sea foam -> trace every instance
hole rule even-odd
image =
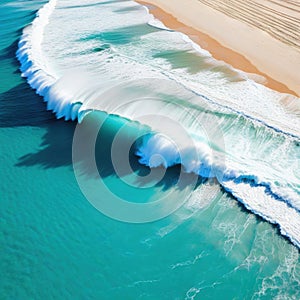
[[[73,105],[73,101],[77,104],[79,103],[74,100],[74,96],[66,93],[63,89],[57,89],[56,84],[58,80],[58,76],[50,68],[42,50],[42,43],[44,36],[44,30],[49,21],[49,19],[56,6],[57,0],[51,0],[41,8],[37,13],[36,17],[32,23],[24,29],[20,40],[18,44],[18,49],[16,55],[21,64],[20,69],[23,77],[26,77],[28,83],[39,95],[44,97],[44,99],[47,103],[47,108],[55,113],[59,119],[63,117],[67,120],[71,119],[74,120],[77,118],[78,105]]]

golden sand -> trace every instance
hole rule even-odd
[[[187,0],[183,1],[161,0],[148,0],[147,2],[136,1],[148,7],[151,13],[168,27],[186,34],[195,42],[208,51],[217,59],[225,62],[240,70],[252,74],[258,74],[259,76],[250,75],[254,80],[259,81],[269,87],[280,92],[292,94],[300,96],[300,5],[296,1],[266,0],[252,1],[244,0],[233,0],[229,1],[221,0],[211,1],[207,0]],[[203,25],[205,30],[202,30],[201,25]],[[260,80],[265,77],[265,81]]]

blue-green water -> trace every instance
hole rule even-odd
[[[204,207],[184,207],[171,216],[156,222],[145,224],[127,224],[105,217],[92,206],[81,193],[73,172],[72,161],[72,141],[75,124],[58,120],[49,112],[43,102],[20,76],[15,53],[22,28],[34,19],[34,12],[44,3],[39,1],[2,1],[0,8],[0,44],[1,48],[0,59],[0,201],[1,205],[0,226],[0,299],[207,299],[299,299],[300,263],[298,250],[278,234],[277,229],[246,211],[233,199],[222,191],[218,191]],[[117,190],[121,185],[121,181],[111,169],[108,162],[105,179],[107,184]],[[102,134],[108,144],[118,125],[110,119]],[[159,185],[147,193],[163,194],[164,190]],[[104,148],[102,156],[108,155]]]

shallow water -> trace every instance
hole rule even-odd
[[[5,21],[5,31],[0,30],[1,60],[0,108],[1,171],[0,175],[1,201],[0,270],[3,275],[0,284],[0,294],[2,299],[54,299],[58,298],[75,299],[85,298],[98,299],[197,299],[236,298],[271,299],[299,299],[300,262],[298,249],[279,234],[278,229],[247,211],[234,199],[223,191],[218,183],[210,181],[198,182],[197,187],[185,204],[173,214],[157,222],[142,224],[128,224],[106,217],[94,208],[81,193],[73,172],[72,161],[72,141],[76,123],[57,120],[52,113],[46,111],[46,105],[20,76],[18,63],[15,54],[22,27],[34,19],[34,13],[43,3],[39,1],[6,1],[1,3],[0,18]],[[109,118],[102,128],[97,152],[104,182],[110,189],[123,196],[129,194],[122,182],[136,179],[134,174],[147,174],[149,169],[140,165],[135,157],[130,157],[134,172],[117,175],[111,163],[110,145],[122,124],[117,118]],[[135,199],[152,199],[176,191],[177,167],[171,169],[163,180],[149,189],[145,190],[130,188],[130,193],[136,193]],[[83,120],[84,125],[96,117],[94,112]]]

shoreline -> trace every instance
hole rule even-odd
[[[256,66],[246,57],[242,54],[224,45],[217,39],[199,29],[199,26],[192,26],[186,22],[182,22],[182,20],[177,19],[176,15],[171,13],[160,6],[159,1],[150,0],[144,1],[137,1],[137,2],[147,7],[153,16],[164,23],[169,28],[184,33],[202,48],[210,52],[215,59],[223,61],[237,69],[247,73],[247,76],[255,81],[268,87],[276,91],[293,95],[300,98],[300,90],[299,92],[291,88],[281,81],[276,80],[270,72],[266,73],[259,70],[258,66]],[[300,59],[300,52],[299,57]]]

